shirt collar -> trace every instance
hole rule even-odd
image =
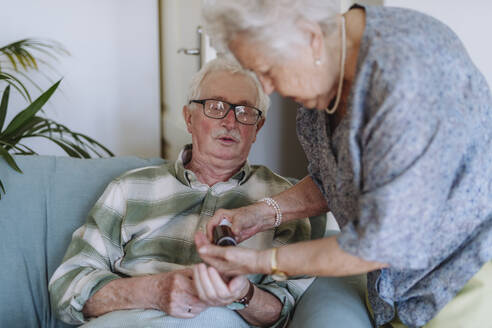
[[[192,185],[200,184],[194,172],[185,168],[185,165],[191,160],[192,156],[192,144],[188,144],[183,147],[178,156],[178,158],[175,162],[175,168],[176,178],[182,183],[188,186],[192,187]],[[247,180],[251,173],[251,168],[247,160],[242,167],[228,180],[236,180],[239,185],[243,184]]]

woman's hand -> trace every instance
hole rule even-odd
[[[257,202],[251,205],[231,210],[221,209],[217,210],[214,215],[207,224],[207,239],[213,240],[213,230],[225,217],[232,225],[231,229],[238,243],[250,237],[259,232],[267,230],[274,227],[276,211],[264,202]],[[287,222],[294,219],[303,218],[318,215],[326,212],[329,210],[325,199],[319,188],[309,175],[307,176],[294,186],[273,197],[279,206],[282,214],[282,222]]]
[[[195,235],[195,241],[197,249],[204,262],[214,267],[220,273],[227,277],[233,277],[248,274],[259,273],[270,274],[270,263],[269,263],[267,251],[260,251],[239,247],[227,247],[215,246],[209,242],[203,233],[197,232]]]
[[[238,243],[249,238],[258,232],[272,228],[275,220],[274,218],[275,212],[264,203],[257,203],[252,205],[247,206],[231,210],[223,209],[217,210],[214,215],[207,224],[207,237],[209,240],[213,240],[213,229],[225,218],[232,224],[231,228],[236,240]],[[273,216],[271,220],[265,219],[269,214]]]
[[[224,280],[216,269],[212,267],[208,267],[203,263],[193,266],[193,280],[200,299],[202,301],[209,306],[225,306],[230,304],[246,295],[249,289],[249,280],[244,276],[238,276],[229,281],[228,283]]]

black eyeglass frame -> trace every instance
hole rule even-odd
[[[218,99],[209,98],[209,99],[194,100],[190,100],[189,104],[193,103],[197,103],[202,105],[202,109],[205,116],[209,118],[216,119],[221,119],[225,118],[232,109],[234,109],[234,116],[237,122],[238,122],[245,125],[254,125],[258,123],[258,122],[262,117],[262,111],[255,107],[247,105],[235,104],[230,103],[226,101]],[[206,101],[210,101],[208,100],[219,101],[228,105],[229,105],[229,108],[227,109],[222,117],[212,117],[206,114],[205,109],[205,105]],[[258,113],[258,115],[257,120],[253,123],[249,123],[241,122],[237,117],[236,107],[247,107],[255,109]]]

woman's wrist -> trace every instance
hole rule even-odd
[[[275,214],[275,218],[274,225],[275,228],[279,226],[282,222],[282,212],[280,209],[280,207],[276,200],[272,199],[274,198],[267,197],[261,199],[260,202],[264,202],[265,203],[274,210]]]
[[[262,220],[261,229],[263,231],[276,227],[275,223],[277,222],[277,212],[275,208],[266,202],[262,200],[256,203],[255,206],[258,206],[257,210],[259,210],[255,213],[260,216]]]
[[[262,250],[258,253],[256,266],[255,271],[256,272],[269,275],[272,271],[271,264],[271,255],[272,249],[265,249],[267,250]]]

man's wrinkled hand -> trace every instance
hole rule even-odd
[[[159,274],[152,276],[154,279],[154,286],[153,301],[154,307],[174,317],[183,318],[193,318],[207,308],[207,305],[199,299],[193,280],[193,272],[191,268],[182,270]]]
[[[231,279],[228,283],[224,280],[216,269],[212,267],[207,267],[207,265],[203,263],[194,266],[193,269],[194,274],[193,276],[193,280],[200,299],[209,306],[226,306],[245,296],[248,292],[250,283],[246,276],[238,276]]]

